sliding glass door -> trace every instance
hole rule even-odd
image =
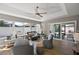
[[[71,21],[69,22],[56,23],[52,24],[51,25],[50,29],[54,35],[54,38],[59,39],[64,39],[65,35],[67,35],[69,31],[73,32],[73,34],[76,30],[76,22],[74,21]]]
[[[54,24],[55,31],[54,34],[55,39],[56,38],[60,38],[60,24]]]

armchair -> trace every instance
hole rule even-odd
[[[43,42],[44,47],[49,49],[53,48],[53,36],[52,34],[50,40],[45,39]]]

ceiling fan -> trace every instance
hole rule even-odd
[[[43,12],[41,13],[37,10],[39,10],[39,6],[36,6],[35,13],[35,15],[37,15],[41,17],[43,17],[42,14],[47,14],[47,12]]]

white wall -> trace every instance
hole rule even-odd
[[[10,27],[0,27],[0,36],[8,35],[12,34],[12,28]]]

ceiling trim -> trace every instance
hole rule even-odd
[[[18,15],[11,13],[5,12],[0,10],[0,14],[4,14],[10,16],[21,18],[23,18],[27,20],[28,19],[34,21],[42,22],[37,19],[32,18],[19,15]]]

